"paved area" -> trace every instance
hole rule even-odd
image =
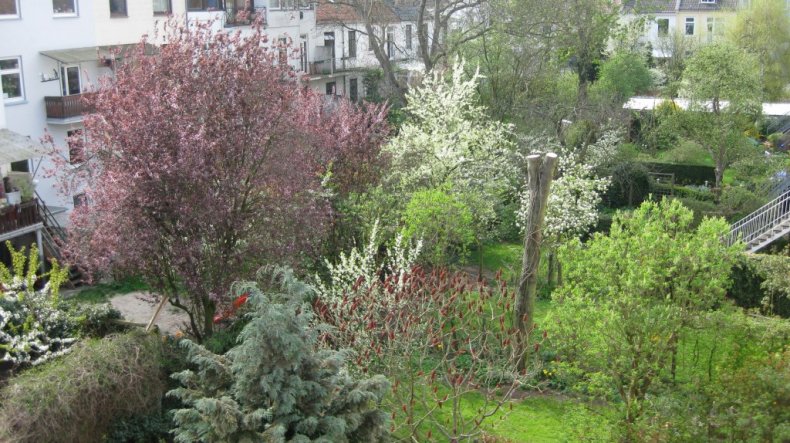
[[[132,292],[127,294],[117,295],[111,298],[110,302],[114,308],[120,311],[124,319],[131,322],[147,324],[152,316],[156,306],[157,301],[149,292]],[[188,322],[188,317],[184,311],[167,304],[162,310],[155,324],[165,333],[174,334],[177,332],[185,329]]]

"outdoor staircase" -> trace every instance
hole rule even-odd
[[[66,232],[57,220],[54,215],[44,203],[40,196],[36,193],[39,202],[39,214],[44,227],[41,231],[42,239],[42,245],[44,249],[45,255],[57,260],[60,265],[64,263],[63,255],[61,251],[61,246],[66,242]],[[69,282],[72,287],[77,286],[82,283],[82,274],[75,268],[69,267]]]
[[[745,244],[748,252],[757,252],[785,235],[790,234],[790,186],[784,188],[778,197],[731,226],[731,230],[726,239],[729,246],[741,239]]]

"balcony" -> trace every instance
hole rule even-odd
[[[82,115],[93,111],[93,107],[87,104],[84,100],[89,94],[76,94],[67,96],[55,96],[45,97],[46,114],[48,123],[61,124],[65,124],[82,121]]]
[[[39,211],[38,204],[38,200],[34,199],[17,205],[6,206],[0,209],[0,239],[5,240],[28,232],[32,232],[41,226],[37,226],[42,222]]]
[[[309,70],[308,74],[314,76],[321,76],[334,75],[332,74],[351,71],[362,68],[355,58],[336,58],[332,59],[315,60],[309,63]]]
[[[242,7],[238,7],[228,3],[225,9],[225,14],[224,27],[250,26],[258,20],[262,21],[261,24],[265,29],[266,25],[267,12],[266,7],[253,7],[246,9]]]

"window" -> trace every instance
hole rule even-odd
[[[300,67],[302,72],[308,72],[308,48],[307,35],[301,35],[300,38],[301,39],[300,46]]]
[[[386,40],[387,48],[386,46],[387,52],[387,56],[392,59],[395,55],[394,36],[393,32],[390,28],[386,28]]]
[[[0,0],[0,19],[19,18],[19,9],[18,0]]]
[[[348,43],[349,41],[348,56],[350,58],[355,58],[357,54],[357,48],[356,31],[350,30],[352,31],[348,31]]]
[[[81,87],[80,70],[79,66],[65,66],[61,68],[61,73],[62,91],[64,96],[79,94],[82,92]]]
[[[707,17],[707,39],[709,43],[716,37],[721,36],[724,26],[724,19],[720,17],[712,18],[714,17]]]
[[[127,17],[127,7],[126,0],[109,0],[110,8],[110,13],[111,17]]]
[[[172,13],[172,4],[171,0],[153,0],[153,15],[168,15]]]
[[[0,59],[0,93],[2,93],[3,99],[7,103],[24,100],[24,90],[22,78],[21,61],[21,57],[8,58]]]
[[[349,80],[349,97],[350,101],[355,102],[359,101],[358,100],[358,80],[355,78],[353,78]]]
[[[53,8],[53,14],[56,16],[77,16],[77,0],[52,0]]]
[[[685,35],[694,35],[695,27],[695,19],[692,17],[687,17],[685,20]]]
[[[660,18],[656,20],[657,24],[657,32],[658,36],[667,36],[669,32],[669,19],[665,18]]]
[[[405,48],[409,50],[413,49],[412,48],[412,25],[408,24],[410,25],[406,25],[405,30]]]
[[[335,95],[336,89],[336,82],[327,82],[325,85],[325,89],[326,95],[332,96]]]
[[[288,48],[288,39],[284,37],[278,38],[278,61],[280,65],[288,65],[288,56],[287,52]]]
[[[715,0],[700,0],[700,3],[705,4],[715,4],[718,2]]]
[[[220,0],[187,0],[187,9],[192,11],[203,10],[216,10],[221,9]]]
[[[84,144],[83,131],[79,129],[67,131],[67,139],[66,139],[69,150],[69,160],[70,164],[74,165],[82,163],[85,161],[84,150]]]
[[[87,197],[85,193],[80,193],[73,196],[73,207],[76,208],[87,205],[88,201]]]

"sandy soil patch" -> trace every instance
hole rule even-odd
[[[156,306],[154,299],[149,292],[133,292],[125,294],[113,296],[110,300],[111,305],[120,312],[125,320],[137,323],[147,324],[152,316]],[[185,330],[188,323],[188,317],[184,311],[167,304],[162,310],[156,322],[155,323],[162,332],[170,334]]]

